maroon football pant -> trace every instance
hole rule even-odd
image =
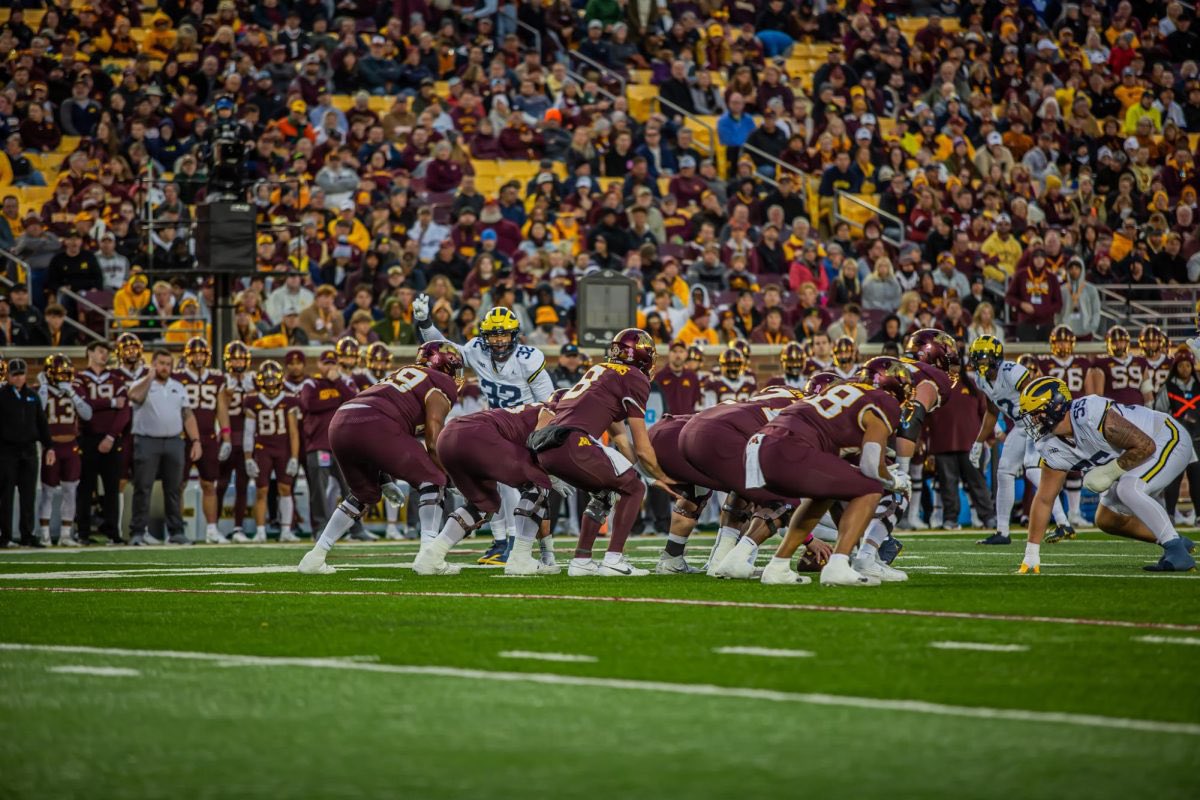
[[[363,507],[370,507],[381,500],[380,473],[385,473],[393,478],[417,487],[423,484],[446,485],[446,476],[434,463],[420,442],[389,417],[370,408],[341,408],[331,421],[328,434],[332,452],[355,500]]]
[[[233,479],[235,492],[233,511],[233,518],[235,525],[240,525],[246,517],[247,507],[247,491],[249,483],[249,477],[245,470],[245,454],[243,449],[239,444],[242,440],[241,432],[236,432],[233,438],[233,448],[230,458],[224,462],[219,462],[217,493],[218,503],[222,504],[229,485]]]
[[[623,552],[623,548],[638,514],[645,492],[645,487],[635,469],[631,468],[619,475],[603,450],[586,435],[577,431],[573,431],[561,446],[538,454],[537,461],[546,472],[588,492],[617,492],[620,496],[616,505],[608,550],[612,552]],[[577,558],[590,558],[594,542],[599,533],[602,522],[584,514],[576,554]]]
[[[741,497],[755,504],[761,505],[778,502],[784,499],[762,489],[746,490],[745,485],[745,450],[749,437],[742,431],[731,425],[703,420],[698,420],[686,426],[679,439],[679,451],[698,478],[698,485],[720,492],[735,492]]]
[[[55,464],[48,466],[43,462],[41,469],[41,483],[48,487],[57,487],[63,482],[76,482],[80,480],[82,464],[80,450],[76,442],[54,442],[52,448],[55,454]]]
[[[491,425],[462,417],[445,427],[439,436],[436,447],[439,458],[453,484],[469,503],[482,511],[493,514],[499,512],[501,503],[496,484],[519,487],[531,483],[545,490],[552,488],[549,479],[525,446],[507,440]]]
[[[709,479],[684,458],[680,445],[682,430],[691,417],[669,417],[649,427],[648,434],[659,465],[667,475],[678,492],[688,495],[690,499],[694,499],[694,493],[689,488],[693,486],[710,488],[705,486]]]
[[[258,468],[258,476],[255,482],[257,490],[264,491],[269,488],[271,476],[273,472],[278,486],[291,487],[295,478],[287,474],[286,469],[287,463],[290,457],[289,452],[278,448],[266,448],[256,443],[254,450],[253,458]]]
[[[184,477],[185,483],[190,476],[192,468],[196,467],[200,480],[208,482],[215,482],[219,480],[221,475],[221,463],[218,458],[221,441],[216,435],[211,436],[201,436],[201,458],[197,461],[193,462],[189,460],[185,463]]]
[[[881,493],[883,489],[881,482],[866,477],[857,468],[835,455],[816,448],[793,437],[781,436],[768,436],[760,447],[759,460],[767,490],[783,497],[850,500],[867,495]]]

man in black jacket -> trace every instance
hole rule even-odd
[[[26,385],[27,365],[23,359],[15,358],[8,363],[8,381],[0,386],[0,547],[12,547],[13,489],[20,492],[19,525],[22,546],[41,547],[34,537],[34,516],[36,485],[40,474],[37,447],[40,442],[45,450],[45,463],[51,467],[55,460],[46,415],[36,393]]]

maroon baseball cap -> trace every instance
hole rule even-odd
[[[306,357],[302,350],[294,349],[287,352],[284,359],[285,363],[292,363],[297,361],[304,362]]]
[[[332,349],[323,350],[319,355],[318,360],[319,363],[337,363],[338,360],[336,352]]]

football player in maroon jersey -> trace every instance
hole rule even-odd
[[[242,531],[247,509],[247,494],[249,478],[245,470],[245,454],[242,448],[244,429],[243,401],[246,395],[254,390],[253,376],[249,371],[251,360],[250,350],[243,342],[234,340],[225,346],[223,360],[226,371],[225,382],[220,394],[218,418],[228,420],[227,428],[221,430],[222,440],[228,434],[231,445],[231,455],[222,462],[216,490],[217,503],[222,503],[230,482],[234,480],[235,487],[232,541],[242,543],[251,541]]]
[[[131,386],[146,375],[149,369],[145,362],[143,342],[134,333],[126,332],[119,335],[115,343],[115,351],[118,362],[117,372],[125,386]],[[123,506],[123,491],[125,486],[132,478],[133,457],[132,411],[130,411],[119,445],[121,453],[121,481],[122,495],[118,504]]]
[[[1143,405],[1141,386],[1149,371],[1149,364],[1144,357],[1131,355],[1131,337],[1124,327],[1118,325],[1110,328],[1105,337],[1107,354],[1094,359],[1085,379],[1085,394],[1101,395],[1115,402],[1127,405]]]
[[[1087,358],[1075,354],[1076,336],[1067,325],[1059,325],[1052,330],[1049,340],[1050,356],[1039,359],[1039,373],[1060,379],[1066,383],[1073,395],[1082,396],[1086,376],[1091,363]]]
[[[751,393],[757,388],[757,379],[752,360],[752,349],[750,344],[745,338],[736,338],[729,346],[738,351],[742,354],[745,364],[744,374],[755,384],[754,389],[750,389]]]
[[[646,576],[650,571],[634,567],[624,555],[624,546],[647,490],[632,463],[636,459],[659,487],[675,498],[669,479],[658,463],[645,426],[645,406],[650,390],[649,376],[656,362],[655,342],[645,331],[631,327],[618,333],[609,345],[607,360],[592,367],[558,402],[553,423],[537,429],[528,442],[545,472],[591,493],[574,558],[567,572],[571,576]],[[616,506],[608,548],[602,564],[592,558],[593,544],[616,496]],[[603,445],[599,439],[607,430],[616,448]]]
[[[329,427],[329,441],[333,456],[350,490],[332,514],[319,539],[299,564],[299,571],[306,574],[329,574],[335,570],[326,563],[326,553],[383,494],[380,477],[388,484],[400,479],[418,488],[420,499],[419,511],[423,538],[433,539],[441,529],[446,476],[437,459],[436,443],[445,423],[445,419],[457,397],[457,387],[462,378],[464,361],[456,345],[439,339],[420,346],[415,363],[393,372],[386,380],[353,397],[338,408]]]
[[[76,507],[76,533],[80,542],[87,545],[91,531],[91,506],[98,479],[103,486],[101,532],[114,544],[123,543],[119,528],[121,497],[122,444],[124,431],[131,422],[131,411],[127,399],[127,388],[120,370],[107,368],[111,349],[106,341],[92,341],[86,347],[87,367],[76,376],[77,389],[92,410],[91,418],[84,420],[82,436],[80,440],[82,467]]]
[[[204,337],[193,337],[185,345],[183,353],[183,368],[173,376],[184,386],[200,433],[201,457],[197,464],[185,463],[184,476],[185,483],[194,465],[199,476],[206,527],[205,539],[208,544],[227,544],[228,540],[218,529],[220,508],[217,490],[217,482],[220,476],[221,462],[227,461],[232,453],[232,448],[227,410],[219,400],[225,384],[225,375],[209,368],[212,349]]]
[[[803,389],[808,379],[808,358],[803,346],[796,342],[788,342],[780,352],[781,373],[768,380],[766,387],[781,385],[796,389]]]
[[[948,399],[952,386],[951,370],[956,374],[960,364],[956,341],[947,333],[935,329],[927,328],[916,331],[905,340],[900,361],[909,367],[913,388],[913,403],[896,435],[897,466],[916,480],[920,479],[920,463],[915,472],[910,472],[912,458],[925,427],[927,417]],[[890,564],[903,546],[895,538],[889,536],[886,547],[880,546],[880,554],[883,562]],[[908,523],[913,527],[926,527],[919,517],[919,503],[909,503]]]
[[[514,510],[514,536],[512,546],[504,565],[506,575],[558,574],[559,566],[541,562],[532,555],[532,545],[546,518],[551,487],[570,494],[570,487],[547,475],[529,451],[526,442],[542,418],[552,420],[555,401],[569,390],[559,389],[548,402],[492,409],[457,417],[447,424],[437,442],[437,453],[441,463],[457,489],[466,499],[466,505],[450,514],[438,536],[431,541],[423,543],[413,565],[414,573],[425,575],[457,574],[459,567],[445,563],[445,557],[451,548],[501,510],[500,484],[520,489],[520,499]]]
[[[683,367],[700,375],[704,373],[704,366],[705,356],[703,347],[697,344],[688,346],[686,360]]]
[[[384,380],[391,370],[392,353],[383,342],[375,342],[360,350],[360,362],[364,366],[354,371],[353,376],[356,384],[361,390]],[[385,538],[393,541],[402,540],[404,536],[398,525],[401,506],[390,497],[384,497],[384,508],[386,521]],[[407,496],[409,487],[401,486],[400,496]],[[464,386],[460,391],[460,402],[463,394]]]
[[[285,374],[283,384],[285,392],[298,397],[303,383],[306,378],[306,358],[303,351],[298,349],[293,349],[286,353],[284,359]]]
[[[1151,406],[1159,388],[1164,384],[1171,371],[1174,362],[1169,355],[1170,341],[1166,334],[1156,325],[1146,325],[1139,334],[1138,344],[1146,363],[1146,367],[1142,383],[1139,388],[1142,393],[1144,405]]]
[[[255,536],[250,540],[259,543],[267,542],[266,528],[268,489],[273,474],[277,486],[281,533],[280,542],[301,541],[292,531],[294,503],[292,496],[293,482],[299,471],[300,440],[297,413],[299,399],[283,391],[283,369],[277,361],[265,361],[254,376],[256,391],[246,395],[243,401],[244,424],[242,449],[245,454],[245,468],[249,478],[255,480]]]
[[[86,421],[92,418],[92,409],[80,394],[74,379],[74,370],[70,360],[64,354],[54,354],[46,357],[38,388],[38,396],[45,410],[55,458],[53,465],[43,462],[41,470],[41,493],[39,501],[40,542],[47,547],[51,545],[50,523],[55,495],[59,495],[61,524],[58,545],[72,547],[81,546],[71,530],[74,524],[77,494],[81,471],[80,449],[78,445],[80,420]]]
[[[364,350],[365,364],[360,371],[370,386],[380,382],[387,376],[391,369],[392,355],[387,345],[381,342],[374,342]]]
[[[790,572],[790,559],[799,547],[811,540],[812,530],[837,499],[846,501],[839,521],[837,543],[821,573],[822,585],[878,585],[880,579],[860,574],[850,564],[849,555],[863,535],[885,491],[904,494],[911,488],[907,471],[887,466],[886,455],[887,441],[900,426],[901,406],[912,394],[910,369],[896,360],[880,356],[864,366],[851,382],[833,384],[822,392],[786,408],[749,440],[745,453],[746,489],[769,492],[781,498],[806,498],[797,506],[788,532],[762,577],[766,583],[801,583],[801,576]],[[841,458],[842,450],[857,447],[861,453],[857,468]]]

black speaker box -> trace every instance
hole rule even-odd
[[[253,205],[241,202],[217,202],[210,204],[201,204],[196,207],[197,224],[196,231],[196,252],[199,270],[207,272],[222,272],[238,274],[252,274],[256,268],[256,213]]]

